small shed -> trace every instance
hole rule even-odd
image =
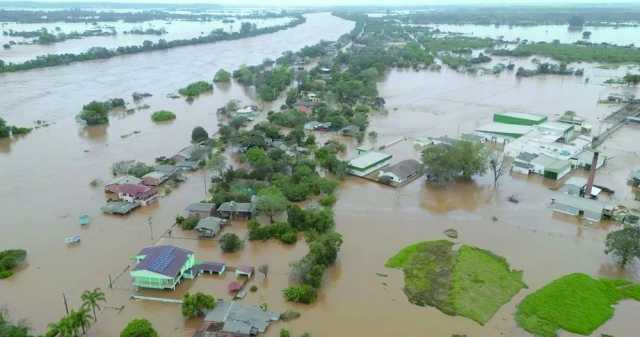
[[[195,229],[199,234],[200,237],[209,238],[213,237],[219,233],[222,227],[226,222],[226,220],[220,218],[214,217],[205,217],[207,218],[200,219]]]
[[[194,266],[193,265],[192,272],[193,276],[197,276],[203,273],[215,274],[220,275],[224,274],[226,267],[225,263],[211,262],[200,262]]]
[[[235,272],[237,277],[238,276],[245,276],[249,278],[251,278],[253,275],[255,271],[255,268],[252,266],[237,266]]]

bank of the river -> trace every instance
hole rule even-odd
[[[0,144],[0,181],[7,182],[0,190],[1,208],[6,217],[0,226],[0,246],[14,245],[29,250],[28,266],[6,282],[0,282],[1,304],[7,305],[14,318],[26,318],[38,330],[63,316],[62,290],[76,306],[82,290],[106,286],[107,275],[121,272],[133,254],[152,241],[147,220],[151,216],[155,240],[184,206],[203,197],[202,176],[197,173],[165,199],[124,219],[101,216],[97,210],[104,198],[102,190],[88,186],[93,178],[107,179],[109,166],[115,160],[134,158],[149,161],[162,154],[172,153],[187,143],[192,127],[203,124],[209,132],[217,130],[215,110],[234,97],[249,103],[254,94],[238,85],[216,86],[215,94],[202,96],[191,104],[164,96],[193,81],[212,78],[217,68],[235,69],[242,64],[258,64],[265,58],[324,39],[332,40],[351,29],[354,24],[325,14],[311,14],[302,26],[266,36],[72,65],[64,68],[0,75],[0,115],[15,125],[43,118],[57,123],[14,142]],[[308,331],[315,337],[351,335],[377,337],[398,336],[466,334],[473,337],[530,336],[514,323],[515,305],[534,290],[569,272],[640,278],[637,268],[621,274],[603,251],[603,239],[612,224],[589,226],[568,217],[554,215],[547,207],[553,185],[534,177],[528,178],[506,175],[496,193],[488,176],[471,183],[454,184],[445,189],[425,186],[420,180],[397,190],[356,178],[347,178],[337,193],[336,229],[345,238],[336,265],[330,268],[316,304],[309,306],[286,304],[280,291],[288,284],[289,262],[298,260],[308,252],[303,241],[289,248],[277,242],[250,242],[243,251],[223,258],[230,264],[270,264],[269,279],[256,278],[259,290],[243,300],[250,303],[268,303],[271,310],[281,311],[292,308],[301,312],[302,317],[285,325],[297,334]],[[510,74],[475,76],[444,70],[440,72],[391,71],[379,87],[390,113],[373,116],[370,129],[378,132],[379,145],[401,137],[453,134],[470,131],[497,111],[517,110],[553,116],[569,109],[596,120],[612,108],[597,105],[597,96],[611,90],[575,77],[544,76],[520,81]],[[483,327],[470,320],[447,316],[438,310],[410,305],[402,291],[402,272],[385,270],[384,262],[400,248],[416,241],[442,239],[446,228],[456,228],[465,244],[484,248],[508,259],[512,268],[525,271],[524,281],[530,288],[520,292]],[[106,308],[88,336],[114,337],[133,316],[149,318],[163,337],[190,336],[198,321],[183,322],[177,305],[130,301],[131,285],[126,273],[107,294],[110,306],[126,305],[122,313]],[[128,96],[134,91],[148,91],[155,95],[144,101],[153,108],[113,119],[107,128],[81,129],[73,119],[81,105],[91,100]],[[601,175],[624,195],[623,181],[628,165],[640,165],[631,140],[640,130],[626,127],[605,146],[623,159],[612,162]],[[194,240],[193,234],[175,230],[172,237],[160,240],[194,250],[201,260],[223,260],[216,243]],[[620,336],[635,335],[637,324],[632,305],[622,303],[615,318],[598,331]],[[222,297],[228,281],[205,277],[184,283],[177,292],[161,295],[178,297],[187,292],[203,291]],[[171,125],[155,125],[148,119],[152,110],[174,110],[178,117]],[[410,142],[402,142],[388,149],[396,160],[419,156]],[[83,243],[74,249],[63,246],[64,236],[80,232]],[[87,212],[95,218],[86,230],[79,230],[77,215]],[[227,230],[246,236],[245,226],[236,222]],[[276,337],[282,323],[271,326],[266,337]],[[514,193],[522,200],[517,206],[506,200]],[[142,133],[124,139],[119,136],[136,130]],[[320,139],[340,137],[325,134]],[[352,154],[357,144],[349,145]],[[390,273],[386,278],[375,273]]]
[[[140,45],[146,40],[156,42],[162,39],[169,41],[180,39],[189,39],[208,34],[212,31],[220,29],[228,33],[238,32],[243,22],[255,24],[259,28],[283,25],[289,23],[293,18],[271,18],[267,19],[238,19],[231,23],[222,22],[222,20],[201,22],[193,21],[174,21],[168,22],[157,20],[141,23],[128,23],[122,22],[104,23],[96,26],[86,23],[44,23],[38,24],[8,23],[0,28],[3,31],[35,31],[44,28],[53,34],[59,33],[55,27],[59,27],[63,33],[69,33],[73,31],[80,32],[97,28],[108,32],[113,28],[118,34],[114,36],[99,36],[67,40],[63,42],[41,45],[36,44],[12,46],[10,50],[0,49],[0,59],[7,63],[18,63],[49,54],[60,54],[65,53],[78,54],[84,52],[93,47],[102,47],[111,49],[123,46]],[[167,32],[162,35],[150,35],[124,34],[124,31],[135,29],[145,30],[150,28]],[[24,42],[29,42],[33,39],[0,35],[0,46],[13,41],[17,43]]]

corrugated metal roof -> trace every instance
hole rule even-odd
[[[487,133],[506,134],[522,135],[526,134],[532,130],[531,126],[518,125],[501,123],[489,123],[478,128],[474,131]]]
[[[392,156],[392,155],[384,153],[373,151],[369,151],[351,160],[349,164],[352,168],[363,169],[369,167],[378,163],[382,161],[389,160]]]

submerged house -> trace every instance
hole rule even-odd
[[[384,183],[388,183],[392,185],[403,185],[412,181],[420,177],[423,172],[423,165],[419,161],[412,159],[408,159],[387,167],[380,169],[378,177],[378,180]]]
[[[196,216],[200,218],[204,218],[215,215],[216,205],[213,203],[196,202],[198,203],[193,203],[189,205],[184,209],[188,216]]]
[[[197,225],[194,229],[198,232],[200,237],[207,238],[211,238],[218,234],[222,228],[226,223],[225,219],[214,217],[206,217],[201,219],[200,219]]]
[[[208,312],[204,319],[204,323],[193,336],[196,337],[241,337],[254,336],[265,332],[271,323],[279,320],[281,314],[265,310],[258,306],[244,304],[234,301],[218,301],[214,309]]]
[[[157,199],[157,192],[154,188],[147,186],[139,184],[124,184],[118,186],[118,198],[123,201],[130,203],[138,203],[141,205],[145,206],[149,204]]]
[[[373,151],[364,152],[357,157],[349,161],[348,165],[350,174],[361,177],[367,176],[377,170],[389,165],[392,155],[384,153]]]
[[[125,176],[121,176],[116,178],[108,183],[104,186],[105,192],[116,193],[118,193],[118,189],[120,185],[129,184],[138,184],[142,183],[142,180],[134,176],[126,175]]]
[[[191,269],[196,263],[195,257],[192,251],[169,245],[161,245],[144,248],[135,257],[137,264],[130,273],[135,287],[157,289],[169,289],[174,290],[183,278],[193,278]]]
[[[152,171],[142,177],[142,183],[147,186],[158,186],[162,184],[168,180],[170,176],[164,173],[157,171]]]
[[[251,202],[246,203],[240,202],[231,201],[223,203],[218,207],[217,212],[219,216],[226,219],[239,218],[252,218],[255,212],[255,198],[252,198]]]

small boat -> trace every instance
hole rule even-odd
[[[81,215],[79,218],[79,222],[81,226],[88,225],[90,222],[90,217],[87,215]]]
[[[67,245],[70,245],[79,243],[81,240],[80,235],[75,235],[67,237],[64,240]]]

